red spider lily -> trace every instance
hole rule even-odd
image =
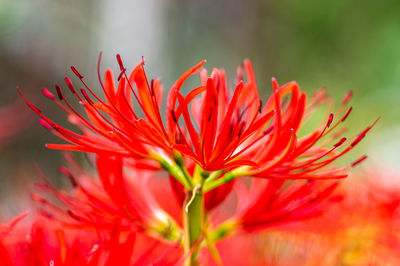
[[[159,110],[161,105],[163,92],[159,79],[153,80],[149,83],[143,68],[144,62],[139,63],[128,77],[125,72],[120,57],[118,56],[122,71],[118,78],[118,86],[115,85],[113,74],[111,70],[106,71],[104,84],[99,74],[99,81],[106,97],[105,102],[96,96],[83,80],[83,76],[73,67],[71,67],[74,73],[79,77],[86,89],[81,89],[82,96],[77,92],[70,79],[66,76],[65,80],[69,88],[84,107],[88,118],[80,114],[72,107],[64,96],[60,87],[56,85],[59,101],[48,89],[43,89],[43,94],[61,107],[69,116],[69,120],[81,129],[82,134],[78,134],[60,126],[41,114],[40,110],[27,101],[27,103],[42,119],[41,124],[50,130],[56,135],[73,145],[47,144],[49,148],[80,151],[111,155],[115,155],[134,158],[136,167],[154,168],[160,166],[146,159],[155,157],[156,148],[169,152],[173,151],[171,145],[173,140],[164,127]],[[186,78],[197,71],[204,63],[204,61],[188,71],[176,82],[171,91],[179,90]],[[132,93],[145,117],[143,120],[134,110],[135,108],[131,98]],[[89,96],[87,90],[98,101],[94,102]],[[137,92],[132,88],[135,84],[137,88]],[[100,67],[100,60],[99,58],[98,72]],[[65,102],[66,106],[62,105],[61,101]]]
[[[143,232],[184,249],[185,263],[191,265],[198,262],[197,257],[206,245],[216,263],[220,260],[215,242],[230,234],[240,231],[251,232],[267,228],[276,228],[286,224],[305,220],[318,215],[330,204],[339,200],[340,196],[333,193],[338,183],[319,179],[337,179],[347,177],[346,170],[365,160],[363,156],[348,166],[339,168],[330,166],[335,160],[351,151],[365,136],[377,121],[350,140],[340,136],[344,131],[334,131],[346,120],[352,109],[346,107],[352,95],[347,93],[336,113],[332,113],[333,103],[322,88],[307,101],[307,96],[294,81],[279,87],[276,79],[272,80],[273,92],[264,105],[258,93],[254,72],[251,63],[247,60],[238,69],[237,84],[234,90],[230,92],[224,70],[214,69],[210,76],[202,69],[203,61],[187,71],[174,83],[167,96],[165,125],[160,112],[163,90],[158,79],[149,82],[144,71],[144,62],[139,63],[128,76],[119,54],[117,58],[121,70],[116,84],[111,70],[106,71],[104,83],[99,73],[99,80],[105,99],[97,96],[86,84],[82,75],[74,67],[70,67],[85,87],[77,92],[68,76],[65,80],[70,90],[83,106],[86,114],[81,114],[73,108],[62,92],[60,86],[56,85],[58,99],[45,88],[42,93],[62,108],[69,116],[69,121],[78,127],[82,133],[76,133],[56,124],[22,96],[29,107],[41,117],[40,123],[56,135],[71,144],[48,144],[49,148],[96,153],[96,167],[100,183],[80,172],[79,166],[72,173],[65,168],[60,169],[71,181],[74,187],[71,193],[55,189],[43,178],[43,183],[37,187],[56,197],[63,205],[56,204],[38,194],[32,194],[33,199],[41,203],[41,211],[44,216],[66,227],[115,236],[114,230],[125,236],[133,230]],[[319,106],[327,104],[327,117],[317,129],[301,137],[298,131]],[[218,225],[218,211],[234,187],[237,192],[237,210]],[[159,185],[150,186],[156,177],[138,169],[155,170],[162,166],[170,175],[170,187],[168,192]],[[200,86],[192,90],[184,97],[180,91],[188,76],[200,72]],[[234,179],[240,176],[262,177],[248,181]],[[179,203],[174,205],[169,199],[173,192]]]
[[[329,100],[322,88],[311,99],[310,103],[306,106],[306,95],[294,81],[281,86],[273,79],[273,94],[262,108],[258,94],[253,70],[249,61],[245,61],[244,66],[248,81],[244,84],[242,75],[243,69],[239,68],[238,77],[240,81],[231,97],[227,87],[225,74],[223,70],[214,70],[209,78],[205,78],[207,73],[203,72],[202,84],[205,88],[202,97],[198,99],[194,99],[200,92],[195,90],[189,93],[185,98],[176,92],[180,104],[175,111],[175,115],[183,113],[184,121],[191,141],[184,140],[181,144],[173,145],[177,150],[191,158],[204,169],[213,171],[229,168],[242,167],[236,170],[236,175],[249,175],[279,179],[283,178],[298,179],[331,178],[342,178],[347,176],[343,171],[347,168],[337,169],[325,169],[331,162],[353,149],[373,126],[368,127],[351,141],[346,141],[346,137],[341,139],[330,148],[325,144],[338,136],[333,134],[332,139],[326,139],[325,143],[317,143],[324,137],[338,127],[347,117],[351,111],[351,106],[346,112],[344,108],[352,94],[347,94],[337,114],[340,119],[334,120],[334,115],[330,114],[326,122],[313,132],[301,138],[297,136],[302,123],[310,116],[316,107]],[[192,103],[192,119],[188,110],[188,103]],[[345,142],[348,146],[339,151]],[[199,131],[195,130],[194,124],[198,127]]]
[[[247,189],[239,184],[235,187],[238,194],[238,206],[236,215],[237,223],[239,228],[250,232],[267,228],[276,227],[287,224],[307,220],[322,214],[332,203],[336,203],[342,199],[342,195],[335,193],[338,182],[315,181],[317,180],[303,181],[267,180],[254,179],[249,189]]]
[[[325,210],[324,215],[317,219],[304,221],[304,227],[315,235],[310,239],[314,248],[307,251],[307,264],[316,265],[336,265],[340,264],[349,265],[398,265],[400,261],[399,255],[400,249],[400,236],[399,232],[400,224],[400,206],[399,187],[380,183],[379,178],[385,177],[396,178],[396,176],[390,176],[385,173],[372,170],[364,172],[358,176],[363,178],[362,184],[352,179],[342,183],[342,189],[341,193],[344,197],[343,201]],[[296,240],[300,246],[309,245],[310,238],[299,235]]]
[[[307,104],[306,95],[294,81],[281,86],[273,79],[273,93],[263,106],[257,90],[254,72],[250,62],[246,59],[243,67],[239,67],[237,76],[238,84],[233,93],[229,91],[224,71],[215,69],[208,78],[205,70],[201,70],[201,86],[190,91],[185,97],[180,94],[180,90],[185,80],[191,75],[199,71],[204,61],[184,73],[175,83],[170,90],[167,99],[166,128],[161,118],[160,109],[163,90],[158,79],[148,82],[143,66],[144,62],[139,63],[128,77],[119,54],[117,57],[121,70],[116,86],[111,70],[106,71],[104,84],[99,73],[99,80],[105,96],[105,100],[100,99],[86,84],[82,75],[72,66],[72,70],[81,81],[85,89],[81,89],[81,96],[67,76],[66,82],[71,91],[85,108],[87,119],[69,104],[58,85],[56,87],[60,101],[45,88],[42,92],[69,114],[69,120],[81,129],[81,135],[58,125],[42,114],[38,108],[26,101],[29,106],[42,118],[41,123],[55,134],[71,144],[48,144],[48,148],[92,152],[102,155],[134,158],[135,167],[156,168],[160,166],[153,160],[160,162],[180,158],[179,153],[194,162],[207,171],[226,171],[235,169],[229,176],[215,175],[215,182],[207,185],[211,189],[236,177],[242,175],[280,179],[331,179],[347,177],[345,170],[349,167],[339,168],[327,168],[331,163],[354,148],[374,125],[368,127],[350,141],[343,138],[335,141],[339,134],[330,134],[330,138],[326,136],[338,127],[348,116],[352,108],[344,109],[351,96],[347,94],[335,116],[331,113],[326,120],[318,129],[303,137],[298,137],[299,128],[318,106],[329,101],[324,89],[317,91]],[[140,118],[132,99],[132,94],[145,118]],[[187,189],[192,187],[190,179],[186,182],[174,175]],[[356,164],[366,158],[362,157],[352,165]],[[245,72],[248,80],[243,82]],[[331,148],[325,146],[332,142]]]
[[[214,210],[210,212],[209,219],[210,238],[217,241],[232,235],[256,232],[264,230],[308,230],[308,226],[303,226],[304,221],[315,219],[342,200],[343,196],[337,189],[339,183],[335,181],[319,180],[296,180],[290,181],[286,180],[244,179],[238,179],[234,184],[233,189],[235,193],[227,199],[231,202],[237,202],[233,206],[227,203],[219,206]]]
[[[66,229],[56,223],[47,221],[42,218],[37,218],[32,223],[24,228],[15,229],[0,237],[0,255],[1,265],[9,266],[14,265],[24,266],[25,265],[41,265],[45,266],[52,265],[145,265],[175,265],[179,260],[181,256],[181,252],[177,246],[169,246],[132,231],[121,230],[121,224],[116,222],[112,231],[105,235],[99,235],[94,231]]]
[[[267,187],[274,187],[268,183],[276,181],[272,180],[251,179],[258,182],[258,186],[253,185],[249,188],[237,185],[243,180],[236,180],[235,189],[239,195],[238,213],[243,216],[242,225],[246,233],[229,237],[216,244],[222,260],[228,265],[238,265],[245,260],[247,264],[256,265],[298,265],[299,263],[309,265],[398,265],[400,261],[398,256],[400,249],[400,206],[399,187],[376,182],[384,174],[374,171],[361,173],[358,177],[364,178],[362,184],[354,179],[347,180],[334,189],[327,193],[327,189],[335,183],[326,184],[326,181],[312,181],[312,187],[317,188],[319,183],[320,189],[312,192],[302,200],[300,195],[293,197],[289,200],[289,196],[300,191],[305,192],[311,187],[306,188],[309,184],[301,185],[300,180],[292,189],[292,184],[286,184],[286,190],[273,193],[273,189],[269,189],[269,193],[265,192]],[[206,249],[201,251],[208,257],[207,265],[214,265],[213,260]],[[314,217],[315,214],[323,210],[322,216]],[[243,217],[248,212],[254,213],[251,217]],[[264,233],[257,231],[263,228],[268,228]],[[256,230],[257,234],[247,234]],[[265,195],[262,202],[260,195]],[[231,256],[224,256],[229,251]],[[392,179],[397,176],[387,176]],[[321,197],[327,198],[322,202]],[[250,258],[252,263],[247,263]],[[287,224],[292,222],[296,224]]]
[[[148,183],[150,174],[143,172],[130,173],[129,179],[124,171],[122,159],[117,157],[98,156],[96,163],[100,183],[94,177],[84,173],[71,157],[66,157],[79,178],[65,167],[60,167],[60,171],[71,180],[75,190],[69,193],[56,189],[41,175],[43,183],[36,185],[38,189],[51,194],[60,200],[64,206],[60,206],[34,192],[31,197],[40,203],[41,213],[50,219],[60,222],[66,227],[78,228],[90,230],[109,231],[113,229],[116,220],[120,221],[121,230],[133,230],[146,231],[156,236],[176,241],[182,236],[174,219],[167,214],[159,205],[153,196]]]

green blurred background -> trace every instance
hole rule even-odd
[[[99,51],[103,51],[102,69],[110,67],[118,71],[115,54],[120,52],[127,67],[134,67],[144,55],[149,77],[161,77],[166,88],[170,87],[178,76],[201,59],[207,59],[206,68],[226,67],[229,77],[233,79],[236,67],[245,58],[250,58],[254,65],[259,86],[266,100],[271,88],[270,77],[276,77],[281,84],[295,79],[304,90],[310,93],[323,86],[328,87],[328,92],[340,101],[348,90],[354,90],[352,105],[355,109],[345,124],[349,129],[349,136],[355,134],[374,121],[379,116],[383,116],[376,128],[347,160],[353,160],[366,152],[371,159],[363,167],[380,168],[399,176],[400,162],[400,1],[383,0],[346,1],[288,0],[277,1],[205,0],[169,0],[157,1],[89,0],[85,1],[73,0],[0,0],[0,75],[1,93],[0,104],[4,105],[18,98],[15,88],[18,84],[26,95],[48,115],[66,126],[64,113],[41,95],[40,88],[45,87],[53,90],[55,83],[62,83],[65,75],[72,75],[69,67],[74,64],[86,78],[92,89],[98,90],[96,66]],[[6,198],[17,195],[18,202],[9,205],[10,212],[29,201],[29,196],[25,190],[34,175],[34,163],[39,165],[50,179],[58,180],[57,166],[63,162],[59,152],[45,149],[44,143],[59,141],[36,123],[37,118],[32,116],[26,129],[12,139],[2,141],[0,156],[1,199],[7,204]],[[22,106],[21,112],[27,111],[26,106]]]

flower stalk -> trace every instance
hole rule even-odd
[[[186,254],[190,254],[186,262],[186,265],[195,265],[195,262],[199,247],[198,242],[201,241],[201,237],[203,229],[204,215],[204,197],[201,186],[199,183],[191,192],[187,193],[184,209],[184,213],[183,215],[184,219],[185,241],[185,248]]]
[[[172,176],[179,182],[187,189],[192,189],[194,186],[192,179],[189,177],[186,170],[182,170],[182,168],[179,164],[171,162],[167,162],[169,161],[162,159],[158,160],[162,168],[166,171]]]

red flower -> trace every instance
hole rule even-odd
[[[345,168],[325,169],[331,162],[353,149],[372,127],[368,127],[350,141],[345,138],[340,139],[330,148],[325,145],[339,136],[334,135],[330,138],[324,137],[338,127],[347,117],[353,108],[349,107],[346,112],[344,108],[352,94],[347,94],[337,114],[339,119],[334,120],[334,115],[330,114],[326,122],[316,130],[303,137],[298,137],[298,132],[303,122],[312,114],[314,109],[328,100],[324,89],[318,90],[306,107],[306,95],[294,81],[281,86],[273,79],[273,94],[263,107],[257,91],[253,69],[250,63],[247,59],[244,64],[244,70],[247,75],[247,83],[243,82],[243,69],[239,67],[238,76],[239,82],[232,96],[227,85],[224,70],[214,70],[209,79],[203,71],[202,85],[205,91],[200,99],[192,100],[199,92],[195,90],[189,93],[185,98],[176,92],[180,104],[175,111],[175,116],[179,116],[182,111],[186,128],[189,133],[190,141],[184,139],[181,143],[173,146],[182,153],[191,158],[204,169],[211,171],[236,168],[233,175],[251,175],[259,177],[300,179],[329,178],[342,178],[347,176],[344,172]],[[192,114],[188,110],[188,105],[192,101]],[[344,144],[348,144],[346,148],[339,150]],[[194,124],[198,126],[199,131],[195,130]]]
[[[247,231],[254,231],[272,227],[279,227],[286,224],[310,219],[321,214],[330,207],[331,203],[336,203],[342,199],[342,195],[335,192],[338,182],[316,181],[317,180],[303,181],[269,180],[264,180],[255,179],[247,190],[244,186],[238,187],[238,206],[236,215],[237,223],[240,229]]]
[[[373,126],[369,126],[351,140],[344,138],[335,141],[339,134],[329,134],[339,126],[348,116],[352,108],[344,109],[352,94],[347,94],[336,115],[330,114],[327,119],[319,128],[305,136],[299,137],[299,130],[303,122],[312,114],[316,107],[329,100],[324,89],[318,90],[307,104],[306,95],[294,81],[281,86],[273,79],[273,93],[263,107],[258,93],[253,68],[248,60],[238,70],[238,83],[233,94],[229,91],[224,71],[215,69],[208,78],[205,70],[201,70],[201,86],[190,91],[185,97],[180,94],[180,90],[186,78],[197,72],[204,63],[203,61],[183,74],[171,88],[168,95],[165,127],[160,114],[160,109],[163,90],[158,79],[149,83],[143,68],[143,62],[136,66],[128,78],[122,60],[117,56],[121,69],[117,89],[111,70],[106,71],[104,84],[98,76],[105,95],[104,101],[94,94],[84,81],[84,77],[72,66],[73,71],[82,82],[86,89],[81,90],[81,97],[67,76],[67,85],[85,108],[88,119],[71,107],[61,91],[60,86],[56,86],[59,98],[64,101],[68,109],[47,90],[43,89],[44,94],[55,102],[69,114],[69,120],[81,129],[81,135],[56,124],[41,113],[39,109],[28,102],[26,103],[42,118],[41,123],[55,134],[72,145],[47,144],[51,148],[92,152],[102,155],[133,158],[136,167],[155,168],[160,167],[155,161],[170,169],[171,159],[179,159],[180,154],[196,163],[206,171],[233,170],[229,176],[215,175],[215,182],[207,185],[211,189],[238,176],[244,175],[280,179],[329,179],[346,177],[345,168],[327,168],[333,161],[352,150]],[[132,93],[145,117],[140,118],[130,98]],[[186,187],[190,187],[191,180],[186,180]],[[244,71],[248,79],[244,83]],[[364,157],[352,164],[362,161]],[[183,124],[179,123],[182,117]],[[190,113],[189,104],[192,108]]]
[[[324,209],[324,215],[318,219],[303,221],[306,231],[313,234],[312,238],[300,234],[293,238],[297,238],[298,246],[310,246],[314,247],[306,250],[304,261],[313,262],[318,261],[320,265],[335,265],[339,264],[352,265],[399,265],[400,261],[400,195],[400,187],[396,184],[392,183],[398,176],[371,168],[372,171],[361,171],[352,178],[343,182],[341,187],[344,200],[328,209]]]
[[[86,89],[81,89],[79,95],[68,76],[64,79],[73,94],[85,108],[87,119],[71,106],[63,94],[60,86],[56,85],[59,101],[48,89],[43,89],[43,94],[62,108],[69,116],[70,122],[78,126],[83,134],[78,134],[58,125],[42,114],[40,110],[27,101],[27,104],[43,119],[39,122],[59,137],[73,145],[48,144],[47,147],[57,149],[90,152],[105,155],[117,155],[135,159],[134,163],[138,167],[152,168],[160,166],[147,159],[157,159],[162,151],[171,152],[173,140],[172,136],[168,134],[163,124],[160,114],[160,109],[163,92],[159,79],[153,80],[149,83],[143,68],[144,62],[139,63],[134,69],[128,79],[119,56],[117,57],[122,71],[118,78],[118,87],[115,86],[115,81],[111,70],[106,71],[104,84],[99,74],[99,80],[104,92],[106,100],[100,100],[86,84],[83,80],[83,76],[72,66],[71,70],[79,77]],[[176,82],[171,91],[179,90],[185,79],[200,68],[204,61],[188,71]],[[131,99],[132,93],[145,117],[140,119]],[[89,97],[88,92],[95,98],[96,102]],[[66,106],[62,105],[61,100],[65,102]],[[132,87],[137,86],[137,91]]]
[[[70,179],[74,189],[69,192],[56,189],[41,175],[43,182],[36,186],[41,192],[32,194],[32,198],[40,203],[40,211],[53,225],[97,235],[103,252],[90,258],[99,263],[133,264],[133,244],[138,233],[144,233],[150,237],[164,240],[165,244],[175,248],[186,264],[195,264],[208,257],[205,247],[216,262],[223,261],[221,247],[215,243],[228,235],[240,232],[250,232],[305,220],[321,213],[332,203],[342,198],[334,192],[338,182],[317,179],[337,179],[347,177],[346,170],[362,162],[366,155],[345,167],[331,167],[333,162],[353,149],[371,129],[377,121],[349,140],[340,136],[344,131],[334,131],[346,120],[352,109],[346,107],[352,95],[347,93],[336,113],[332,113],[332,104],[324,89],[320,89],[309,99],[294,81],[279,87],[276,80],[272,79],[273,94],[262,104],[251,63],[247,60],[239,67],[235,89],[230,91],[224,70],[215,68],[209,76],[203,68],[204,60],[187,71],[174,83],[167,96],[165,122],[161,115],[163,91],[159,80],[148,80],[144,70],[144,62],[139,63],[128,76],[121,58],[117,55],[120,71],[116,82],[110,69],[102,80],[98,65],[98,75],[104,98],[97,96],[87,85],[75,67],[70,67],[85,88],[77,91],[67,76],[65,81],[70,90],[83,106],[85,115],[75,110],[64,95],[60,86],[56,85],[58,98],[45,88],[42,92],[68,114],[69,121],[80,129],[80,134],[56,124],[22,96],[29,107],[40,116],[40,123],[54,134],[70,144],[47,144],[50,148],[94,153],[97,175],[86,173],[67,155],[71,171],[61,166],[60,171]],[[55,245],[52,240],[43,240],[46,234],[34,226],[34,245],[28,247],[34,251],[31,263],[39,264],[46,261],[47,253],[52,254]],[[326,117],[316,129],[305,135],[299,131],[306,121],[322,104],[328,104]],[[186,79],[196,73],[200,73],[200,85],[182,96],[181,89]],[[233,191],[237,192],[236,208],[225,208],[224,201]],[[167,179],[162,180],[150,170],[166,169],[171,187],[165,187]],[[54,263],[66,263],[64,250],[55,251],[61,254],[60,259],[54,254]],[[150,251],[144,253],[134,264],[150,263],[146,258]],[[257,177],[250,180],[235,178],[244,176]],[[170,200],[173,192],[179,203]],[[83,244],[83,250],[92,244]],[[62,202],[57,203],[51,196]],[[71,248],[79,250],[79,245]]]
[[[8,230],[7,235],[0,235],[0,257],[1,265],[9,266],[16,265],[24,266],[33,265],[43,266],[54,265],[146,265],[175,265],[180,259],[182,255],[178,246],[169,246],[134,231],[130,231],[122,230],[121,225],[116,221],[112,230],[106,234],[100,234],[96,231],[84,230],[67,229],[58,224],[39,217],[27,225],[12,230]]]
[[[176,241],[180,239],[182,234],[176,221],[162,209],[153,195],[149,185],[151,175],[143,171],[132,172],[132,168],[124,169],[122,158],[103,156],[98,156],[96,162],[98,178],[81,170],[79,166],[73,161],[72,156],[65,156],[78,176],[64,167],[60,167],[60,171],[70,180],[75,189],[68,193],[54,188],[40,173],[43,183],[36,186],[41,191],[46,192],[45,197],[33,192],[32,198],[39,203],[40,211],[44,216],[57,222],[61,222],[65,227],[78,228],[87,230],[108,231],[113,230],[116,221],[119,221],[121,231],[133,230],[146,231],[158,237]],[[47,200],[51,194],[60,200],[63,204],[54,204],[52,200]],[[127,178],[125,172],[131,170],[129,178]]]

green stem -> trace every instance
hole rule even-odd
[[[209,183],[213,181],[219,177],[227,171],[226,169],[222,169],[224,170],[220,170],[212,172],[207,179],[206,178],[205,184]]]
[[[183,175],[185,179],[185,180],[190,187],[191,188],[195,187],[194,186],[194,183],[184,164],[183,157],[179,154],[174,157],[174,158],[176,165],[180,168],[181,172]]]
[[[164,160],[159,160],[159,162],[163,169],[167,171],[170,174],[187,189],[192,189],[193,185],[193,183],[189,177],[189,179],[182,173],[182,169],[175,163],[169,163],[168,161]]]
[[[214,180],[213,180],[210,182],[206,182],[204,186],[204,192],[207,192],[214,189],[219,186],[226,183],[231,181],[235,178],[237,177],[234,173],[230,172],[228,173],[227,173],[222,177],[218,179]]]
[[[197,185],[194,190],[187,194],[187,197],[185,201],[183,217],[184,217],[185,233],[185,250],[187,254],[191,254],[186,262],[186,265],[195,265],[196,256],[197,256],[200,238],[202,234],[203,223],[204,215],[204,200],[203,193],[201,190],[201,185]]]

